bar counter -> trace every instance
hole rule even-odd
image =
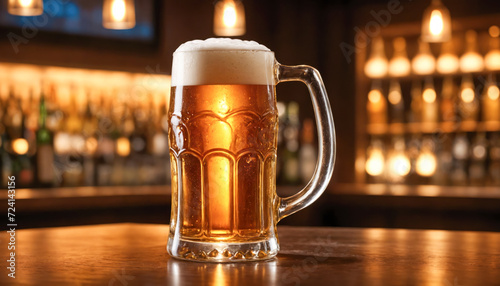
[[[500,281],[500,233],[486,232],[361,228],[278,227],[281,249],[276,259],[260,262],[218,264],[181,261],[169,257],[165,249],[169,229],[167,225],[122,223],[100,225],[16,230],[16,279],[9,278],[5,266],[0,281],[0,285],[447,285],[498,285]],[[0,252],[3,258],[9,258],[7,247],[2,247]],[[2,232],[2,241],[8,243],[7,232]]]

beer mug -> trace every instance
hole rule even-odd
[[[272,51],[256,42],[228,39],[208,39],[204,41],[196,40],[182,44],[173,54],[171,98],[169,108],[169,130],[172,200],[170,230],[167,247],[168,253],[175,258],[196,261],[229,262],[265,260],[276,256],[279,249],[276,225],[279,220],[306,207],[315,201],[327,187],[333,172],[335,157],[335,134],[333,118],[324,84],[317,70],[308,66],[286,66],[278,63]],[[319,149],[316,169],[312,178],[302,190],[293,196],[281,198],[276,195],[276,173],[278,118],[275,93],[275,84],[286,81],[300,81],[306,84],[311,96],[318,128]]]

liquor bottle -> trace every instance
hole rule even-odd
[[[411,92],[411,103],[409,116],[408,121],[411,122],[421,122],[422,118],[422,89],[421,84],[418,80],[414,80],[412,83]]]
[[[495,78],[493,74],[490,74],[487,81],[484,90],[483,88],[482,103],[482,117],[483,121],[492,122],[496,122],[500,121],[500,91],[498,86],[497,86]]]
[[[437,160],[437,167],[435,175],[432,178],[432,183],[439,185],[447,185],[450,183],[449,178],[449,174],[451,173],[453,166],[452,144],[452,140],[451,136],[442,136],[437,142],[436,148]]]
[[[277,101],[278,119],[278,125],[277,148],[278,153],[276,165],[276,173],[277,183],[281,185],[283,176],[282,173],[284,161],[283,160],[285,146],[284,131],[286,123],[286,104],[283,102]]]
[[[488,173],[489,173],[489,183],[496,186],[500,186],[500,132],[495,132],[497,133],[493,133],[489,141],[489,147],[490,145],[489,154],[489,159],[490,161]]]
[[[382,183],[384,178],[384,174],[386,170],[385,162],[384,149],[384,144],[379,138],[373,137],[370,142],[370,144],[367,150],[367,157],[365,165],[365,169],[366,173],[372,177],[373,183]]]
[[[462,79],[461,89],[459,99],[458,110],[460,114],[462,121],[477,121],[478,117],[479,109],[479,102],[475,92],[474,84],[470,75],[465,75]]]
[[[452,184],[457,185],[465,185],[467,182],[467,165],[469,157],[469,142],[467,137],[465,133],[458,133],[455,138],[453,144],[452,148],[452,152],[454,164],[453,169],[450,175],[450,180]]]
[[[417,55],[413,58],[411,63],[412,65],[412,69],[415,74],[422,75],[427,75],[432,74],[435,70],[436,61],[434,57],[431,52],[430,48],[429,43],[425,42],[426,41],[419,40],[419,49]]]
[[[112,137],[113,123],[111,117],[110,106],[106,100],[104,95],[102,94],[100,99],[99,112],[97,113],[98,119],[98,124],[100,132],[100,138],[97,150],[96,151],[96,166],[95,179],[96,185],[102,186],[111,185],[112,164],[114,159],[115,147],[115,143]]]
[[[283,180],[285,184],[297,184],[300,182],[299,155],[298,157],[299,149],[299,132],[300,128],[299,113],[299,107],[298,103],[292,101],[288,104],[287,109],[287,121],[284,132],[285,145],[285,149],[283,155],[284,164],[283,165]]]
[[[472,143],[470,153],[471,161],[469,167],[469,181],[471,185],[484,185],[486,178],[486,168],[487,150],[487,146],[488,142],[486,138],[486,134],[481,132],[477,134]]]
[[[36,136],[37,140],[37,147],[36,160],[37,172],[36,170],[37,178],[37,184],[42,187],[49,187],[53,186],[55,177],[54,170],[54,155],[52,137],[51,131],[47,128],[46,124],[47,116],[47,112],[44,92],[43,94],[43,90],[40,96],[39,111],[39,125]]]
[[[389,89],[388,99],[390,106],[389,111],[390,109],[390,117],[392,123],[403,123],[405,115],[404,112],[404,102],[399,82],[394,80],[395,81],[391,81]]]
[[[416,173],[423,177],[430,177],[434,175],[436,171],[437,167],[437,160],[435,151],[436,147],[434,141],[431,137],[423,137],[421,147],[416,162]]]
[[[162,128],[162,123],[163,119],[167,116],[165,103],[163,100],[156,109],[158,109],[157,115],[158,114],[157,118],[152,118],[153,122],[150,123],[150,125],[155,126],[154,133],[151,139],[151,153],[153,156],[154,163],[153,165],[156,176],[153,182],[155,184],[166,184],[168,180],[170,171],[169,149],[167,132]]]
[[[393,40],[393,44],[394,52],[393,57],[390,59],[388,69],[389,75],[397,77],[400,76],[407,76],[410,72],[410,62],[407,55],[406,50],[406,42],[404,37],[398,37]]]
[[[83,182],[83,155],[85,148],[85,141],[82,134],[82,129],[83,123],[77,106],[76,97],[78,92],[73,85],[71,89],[69,108],[63,123],[63,131],[66,135],[69,146],[66,153],[64,165],[62,165],[63,169],[62,177],[64,186],[80,186]]]
[[[436,65],[436,69],[439,73],[444,74],[454,74],[458,71],[459,67],[459,60],[457,55],[455,54],[454,47],[455,42],[452,40],[441,43],[441,52],[437,60]]]
[[[94,114],[92,110],[92,104],[90,96],[90,92],[87,92],[87,99],[85,112],[83,121],[82,132],[85,142],[85,146],[83,154],[83,184],[86,186],[91,186],[95,185],[95,157],[98,145],[97,135],[98,125],[97,117]]]
[[[300,171],[300,175],[302,183],[307,183],[312,177],[314,173],[316,165],[317,157],[317,153],[316,148],[314,144],[314,123],[312,119],[308,118],[303,121],[302,135],[301,138],[302,139],[301,146],[299,153]]]
[[[368,95],[367,107],[368,117],[368,124],[385,124],[388,122],[387,117],[387,104],[386,99],[382,93],[381,84],[379,81],[374,81],[371,89]]]
[[[456,116],[455,107],[456,99],[455,95],[457,91],[453,81],[453,77],[445,77],[443,81],[443,85],[441,95],[440,109],[441,117],[442,122],[452,122],[456,120]]]
[[[27,128],[26,123],[26,118],[25,114],[21,111],[21,131],[19,132],[20,136],[18,137],[13,137],[11,144],[13,152],[16,157],[15,162],[19,164],[17,167],[19,168],[16,176],[19,187],[32,187],[34,182],[34,174],[35,170],[31,156],[35,147],[33,143],[33,139],[32,131]],[[18,110],[22,110],[21,107],[22,106],[20,97],[18,100],[19,108]]]
[[[411,163],[407,154],[405,140],[403,136],[395,136],[392,141],[392,149],[388,153],[388,177],[390,182],[395,183],[404,183],[407,177],[411,170]]]
[[[428,76],[425,81],[424,89],[422,93],[422,108],[421,113],[422,111],[421,119],[422,117],[422,122],[431,123],[437,123],[438,121],[439,106],[437,100],[437,96],[434,87],[433,79]]]
[[[478,72],[482,71],[484,67],[484,63],[483,58],[478,52],[477,44],[478,44],[477,36],[477,32],[473,30],[468,30],[465,34],[465,50],[464,54],[460,58],[460,69],[463,73]]]

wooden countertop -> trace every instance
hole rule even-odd
[[[500,285],[500,233],[427,230],[342,228],[279,227],[281,250],[277,258],[263,262],[222,264],[201,263],[181,261],[170,258],[165,250],[168,226],[164,225],[124,223],[120,224],[16,230],[16,279],[9,278],[5,266],[0,277],[1,285],[142,285],[368,285]],[[2,265],[6,265],[8,234],[4,231],[1,235],[4,244],[1,248]]]

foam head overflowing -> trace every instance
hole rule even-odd
[[[172,86],[204,85],[225,84],[239,84],[270,85],[274,84],[273,66],[274,62],[274,54],[266,47],[253,41],[246,41],[224,38],[211,38],[206,40],[196,40],[187,42],[181,45],[174,53],[172,72]]]

